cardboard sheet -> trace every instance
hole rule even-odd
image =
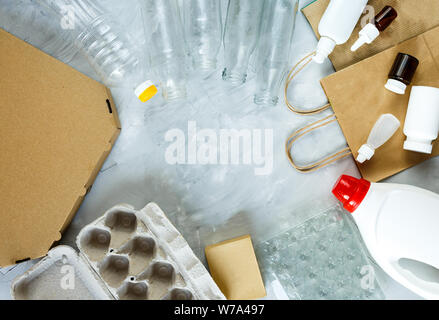
[[[13,265],[19,260],[37,258],[45,255],[54,242],[60,239],[61,233],[71,220],[93,182],[120,132],[120,127],[115,107],[108,88],[0,29],[0,182],[0,266]]]
[[[347,43],[336,47],[330,58],[334,66],[337,71],[385,50],[406,40],[421,34],[439,25],[439,1],[435,0],[369,0],[369,5],[375,9],[373,13],[369,7],[356,27],[351,37]],[[370,45],[365,45],[353,54],[349,49],[358,38],[358,33],[361,29],[361,25],[367,23],[367,19],[372,17],[383,9],[387,5],[394,7],[398,13],[398,18]],[[305,7],[302,11],[310,23],[315,33],[319,38],[318,29],[318,25],[323,14],[330,0],[318,0]]]
[[[230,240],[206,247],[205,251],[211,275],[225,296],[230,300],[248,300],[261,298],[266,296],[266,292],[254,251],[250,236],[245,236]]]
[[[384,179],[434,156],[439,155],[439,143],[435,142],[432,155],[427,155],[403,150],[403,144],[405,140],[403,129],[411,88],[408,87],[405,95],[399,95],[389,91],[383,87],[388,77],[388,73],[396,57],[399,52],[407,53],[416,57],[421,61],[413,80],[413,85],[439,87],[439,26],[419,36],[404,42],[396,46],[336,73],[322,80],[322,85],[330,102],[349,145],[356,158],[359,147],[365,143],[372,127],[381,114],[390,113],[396,116],[400,121],[402,126],[391,140],[377,150],[373,158],[358,167],[364,179],[375,182]]]

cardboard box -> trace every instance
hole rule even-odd
[[[120,132],[120,126],[110,92],[106,87],[0,29],[0,203],[0,266],[7,266],[22,260],[37,258],[45,255],[54,242],[60,239],[62,232],[70,222],[92,184],[116,140]]]
[[[250,235],[240,237],[205,247],[205,251],[206,257],[212,277],[227,299],[232,300],[252,300],[262,298],[266,296],[266,292],[254,250]]]

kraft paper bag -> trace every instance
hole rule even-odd
[[[401,127],[393,137],[383,146],[377,150],[373,158],[363,164],[357,164],[364,179],[376,182],[393,175],[439,154],[439,142],[435,142],[432,155],[429,155],[403,150],[403,144],[406,138],[403,133],[403,129],[411,88],[408,87],[405,95],[398,95],[384,88],[391,67],[397,54],[401,52],[412,55],[419,59],[420,63],[411,85],[439,87],[439,26],[427,32],[411,39],[331,75],[321,81],[323,87],[337,119],[345,136],[350,149],[355,157],[358,155],[357,150],[366,142],[371,129],[381,114],[390,113],[397,117],[401,123]]]
[[[439,0],[370,0],[368,4],[371,7],[366,7],[365,14],[360,20],[355,29],[351,37],[347,43],[336,47],[330,58],[331,61],[337,71],[392,47],[401,42],[419,35],[435,27],[439,26]],[[398,13],[397,19],[370,45],[365,44],[354,53],[349,50],[358,37],[358,33],[365,24],[369,22],[368,18],[372,18],[383,9],[387,5],[393,6]],[[318,27],[320,20],[330,1],[328,0],[317,0],[301,10],[310,23],[314,31],[319,38]],[[354,0],[345,0],[348,1],[356,1]]]

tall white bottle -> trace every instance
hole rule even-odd
[[[316,50],[316,54],[313,59],[316,62],[320,64],[330,55],[336,46],[347,42],[349,39],[369,0],[331,0],[324,14],[321,19],[319,26],[319,33],[321,37]]]
[[[351,212],[366,245],[370,253],[383,270],[390,275],[393,279],[422,297],[429,299],[439,299],[439,195],[432,192],[408,185],[371,183],[365,180],[343,175],[337,182],[332,191],[335,196],[343,203],[345,209]]]

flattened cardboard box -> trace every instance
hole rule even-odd
[[[60,239],[61,233],[70,222],[98,173],[116,140],[120,132],[120,125],[109,90],[101,84],[0,29],[0,199],[1,203],[0,216],[0,267],[13,264],[20,260],[37,258],[45,255],[54,242]]]

